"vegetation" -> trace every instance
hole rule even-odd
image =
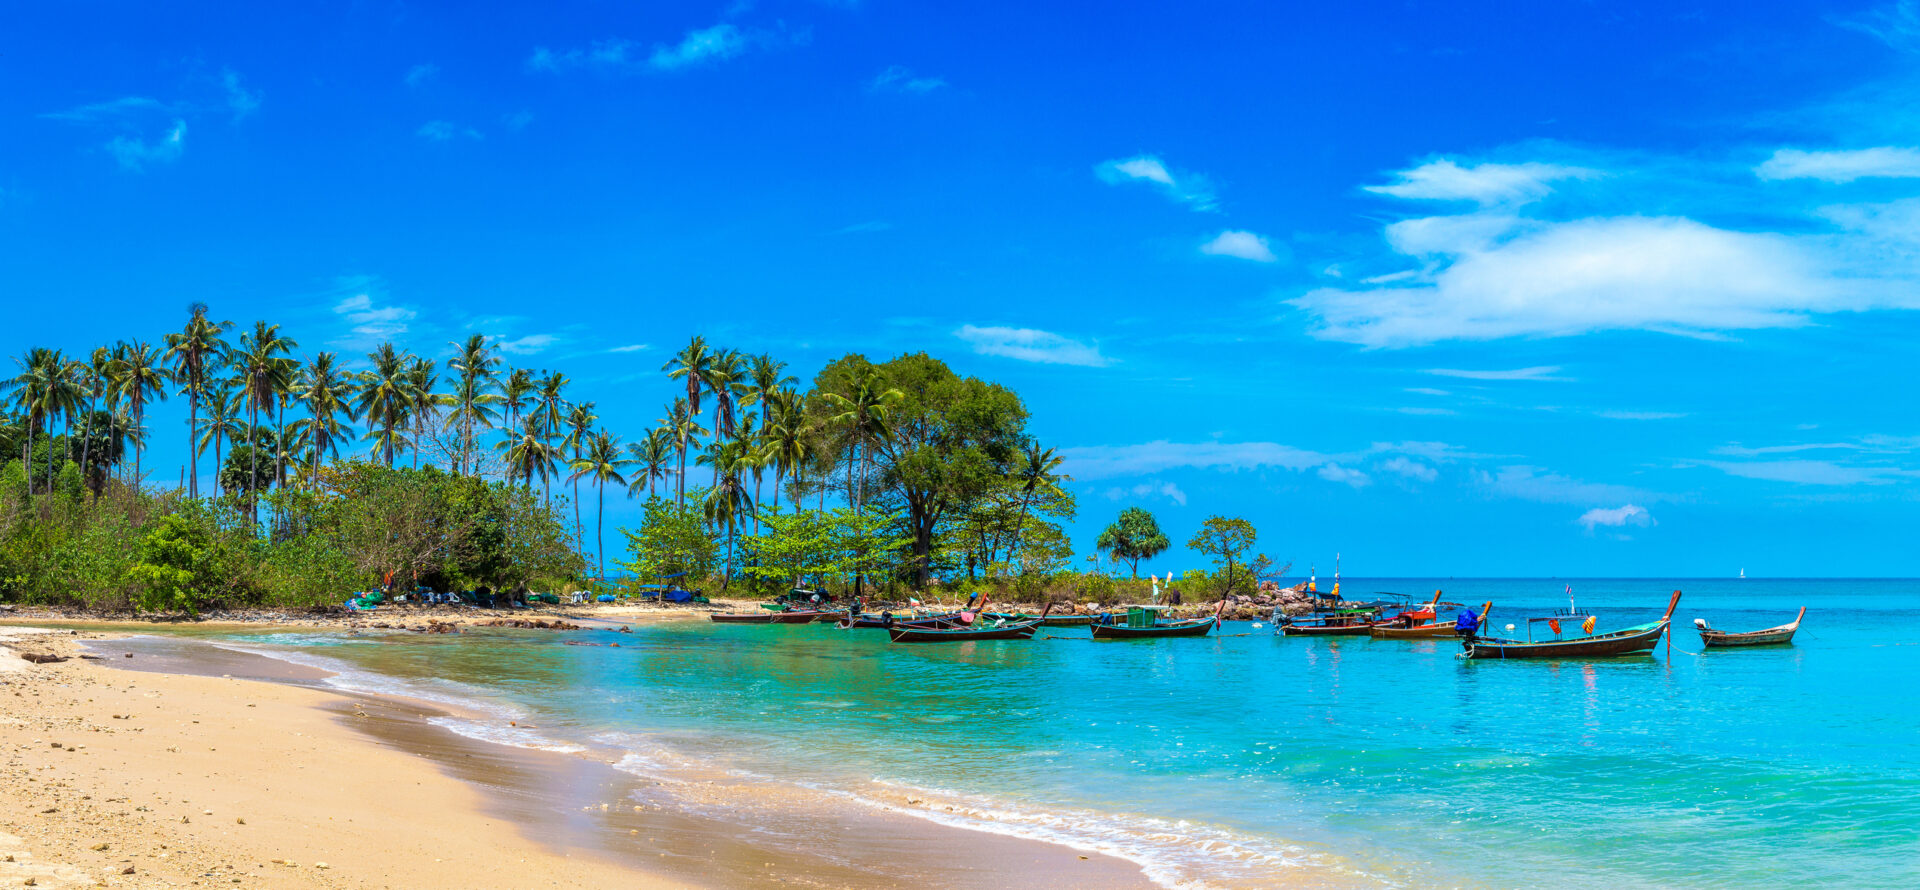
[[[1027,433],[1028,410],[1016,393],[915,352],[879,362],[853,353],[825,365],[804,385],[776,358],[719,348],[696,336],[660,369],[676,390],[654,426],[624,437],[605,427],[593,402],[575,399],[564,373],[508,366],[495,344],[478,334],[447,345],[444,363],[383,342],[359,359],[324,351],[306,353],[282,327],[262,320],[242,329],[197,304],[161,347],[134,339],[77,356],[37,347],[16,359],[18,374],[1,382],[0,600],[186,612],[221,607],[327,605],[368,587],[517,590],[589,585],[612,563],[642,585],[675,578],[691,586],[771,591],[793,584],[896,593],[982,587],[1022,596],[1132,597],[1137,583],[1071,567],[1073,548],[1063,527],[1077,512],[1061,457]],[[1271,564],[1249,554],[1255,536],[1246,522],[1216,517],[1189,543],[1221,564],[1207,586],[1233,593]],[[173,396],[186,400],[188,460],[177,488],[144,477],[148,408]],[[1132,573],[1171,545],[1151,513],[1132,506],[1100,535],[1097,547]],[[638,529],[617,528],[615,560],[606,559],[608,494],[645,502]]]

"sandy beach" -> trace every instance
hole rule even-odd
[[[370,888],[783,886],[796,887],[882,887],[914,882],[951,886],[1151,887],[1131,863],[1060,847],[876,814],[819,826],[822,846],[836,852],[813,859],[772,856],[733,825],[629,803],[620,790],[631,778],[580,757],[487,744],[456,736],[424,721],[440,711],[421,703],[301,687],[319,672],[250,655],[198,647],[192,664],[146,654],[130,659],[98,631],[39,631],[0,625],[0,858],[0,886],[87,887],[257,886]],[[15,652],[65,656],[63,663],[29,664]]]

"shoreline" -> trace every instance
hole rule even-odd
[[[201,653],[190,664],[144,654],[130,662],[84,657],[0,675],[17,692],[25,682],[43,693],[19,726],[0,723],[0,743],[16,751],[0,793],[14,812],[62,811],[40,816],[50,824],[0,822],[0,831],[24,835],[62,825],[36,857],[80,867],[87,878],[44,876],[37,886],[154,886],[145,870],[188,878],[272,875],[277,886],[531,886],[796,886],[885,887],[920,881],[945,886],[1153,887],[1135,863],[1034,840],[992,835],[893,813],[850,811],[800,832],[823,852],[808,856],[754,842],[748,829],[677,805],[673,795],[648,795],[647,781],[602,760],[474,739],[428,721],[455,716],[443,703],[325,688],[326,671],[214,646],[185,643]],[[62,723],[86,728],[82,763],[108,761],[123,790],[90,798],[146,796],[185,803],[250,801],[248,824],[209,838],[194,813],[180,812],[190,823],[158,822],[142,813],[74,812],[31,795],[45,788],[21,775],[74,761],[71,748],[38,748],[15,735],[39,739]],[[387,832],[363,828],[387,803],[379,789],[398,785],[423,788],[432,805],[400,819],[412,844],[396,848]],[[81,827],[111,823],[146,853],[129,860],[136,874],[118,876],[82,838]],[[223,742],[194,763],[205,774],[184,785],[164,775],[190,748],[175,743],[222,723]],[[138,633],[153,625],[90,621],[34,640],[34,648],[77,649],[73,641],[106,629]],[[264,801],[251,789],[287,762],[296,763],[296,792]],[[190,720],[164,733],[140,722],[145,710]],[[495,861],[509,854],[522,871],[447,866]],[[292,814],[318,807],[336,812],[327,821],[302,823]],[[286,842],[288,850],[269,856],[249,839],[266,837]],[[770,790],[765,816],[789,812]],[[348,813],[362,818],[353,832],[334,832]],[[185,850],[224,861],[205,868]],[[86,699],[60,697],[54,690],[85,689]],[[101,637],[91,648],[127,649]],[[217,767],[207,759],[215,748],[227,748]],[[137,720],[115,724],[114,716],[132,710]],[[272,865],[270,859],[299,861],[300,867]]]

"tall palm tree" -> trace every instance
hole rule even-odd
[[[406,386],[404,415],[409,419],[414,432],[412,452],[415,469],[419,469],[428,424],[438,423],[440,408],[450,404],[450,397],[436,392],[438,380],[438,367],[436,363],[426,359],[408,356],[405,374]]]
[[[762,448],[771,460],[775,475],[775,492],[773,508],[777,513],[782,479],[790,475],[798,480],[806,462],[813,457],[812,431],[808,422],[805,396],[790,389],[780,389],[770,394],[762,406],[770,406],[769,420],[762,433]],[[800,509],[799,499],[795,498],[796,512]]]
[[[517,476],[523,478],[530,492],[532,478],[536,473],[543,479],[543,487],[555,468],[555,451],[549,442],[538,417],[529,416],[522,419],[520,427],[516,434],[505,439],[496,447],[504,453],[503,458],[509,478]]]
[[[573,405],[567,417],[568,433],[560,448],[571,453],[570,464],[582,458],[592,433],[592,428],[598,419],[593,401]],[[576,527],[584,549],[584,528],[580,516],[579,484],[577,478],[572,479],[574,490],[573,502],[576,514]]]
[[[93,424],[100,409],[99,402],[111,392],[110,384],[115,360],[113,350],[108,347],[95,347],[87,361],[76,365],[77,396],[85,403],[83,408],[82,449],[79,465],[90,489],[92,486],[92,458]]]
[[[725,443],[715,441],[701,459],[701,463],[709,463],[715,468],[717,481],[706,497],[703,507],[708,523],[726,528],[728,546],[722,587],[730,585],[735,533],[740,514],[753,511],[752,498],[747,494],[742,478],[748,451],[746,443],[736,439]]]
[[[748,391],[746,374],[747,364],[744,356],[733,350],[725,350],[715,353],[702,379],[707,392],[714,397],[714,433],[717,438],[732,439],[735,435],[735,429],[738,421],[736,408],[739,401]]]
[[[774,359],[771,355],[762,353],[748,358],[745,378],[747,389],[741,401],[742,406],[759,405],[762,429],[769,429],[772,424],[773,401],[777,394],[798,383],[798,379],[785,373],[786,363]]]
[[[855,451],[855,460],[860,466],[860,479],[849,495],[853,499],[856,511],[863,511],[865,481],[870,472],[872,452],[874,445],[891,439],[890,415],[892,406],[905,397],[898,389],[888,388],[877,370],[869,367],[862,370],[854,382],[851,393],[846,395],[829,392],[823,394],[831,406],[830,421],[844,426]]]
[[[37,347],[15,361],[21,372],[4,382],[4,386],[12,395],[14,403],[21,412],[25,429],[22,458],[31,489],[33,444],[35,434],[43,424],[51,428],[52,418],[59,415],[71,390],[67,379],[68,361],[60,350]],[[47,487],[51,491],[51,472]]]
[[[236,381],[216,378],[210,381],[210,388],[204,397],[207,415],[195,444],[194,458],[198,458],[211,446],[215,457],[214,483],[218,492],[222,476],[222,443],[229,440],[239,443],[246,438],[246,427],[240,420],[245,404],[245,394]]]
[[[686,399],[676,398],[668,407],[667,416],[659,421],[672,435],[678,457],[677,483],[679,492],[678,502],[684,506],[686,453],[692,441],[707,432],[697,421],[697,416]]]
[[[449,367],[458,376],[453,382],[451,417],[461,429],[462,452],[457,473],[478,473],[478,459],[475,449],[475,429],[491,428],[498,420],[498,411],[494,408],[502,399],[496,392],[498,368],[501,361],[486,341],[485,335],[476,333],[469,336],[464,342],[450,343],[456,350],[456,355],[448,360]]]
[[[1042,448],[1037,440],[1029,440],[1023,453],[1021,466],[1016,477],[1021,485],[1021,512],[1016,522],[1009,548],[1009,560],[1020,544],[1024,523],[1029,516],[1032,504],[1038,493],[1058,490],[1060,482],[1070,481],[1071,477],[1057,472],[1066,460],[1051,448]]]
[[[501,405],[506,414],[505,428],[510,432],[519,429],[521,415],[534,405],[538,385],[532,371],[524,369],[510,369],[502,380],[500,389]]]
[[[703,338],[696,334],[684,349],[674,355],[662,368],[673,379],[684,379],[687,390],[685,409],[688,421],[676,423],[684,429],[688,427],[697,428],[697,421],[701,408],[701,396],[714,359]],[[686,457],[689,441],[684,431],[677,434],[677,445],[679,456],[679,501],[684,504]]]
[[[649,500],[654,496],[656,481],[664,480],[671,470],[674,452],[674,438],[671,432],[663,428],[656,428],[649,431],[643,440],[632,443],[628,446],[634,466],[639,468],[639,472],[631,481],[630,496],[637,496],[640,485],[645,483]]]
[[[164,400],[168,394],[168,384],[174,381],[174,377],[164,366],[165,359],[160,349],[140,340],[121,343],[116,352],[113,379],[116,394],[125,400],[129,408],[133,426],[144,429],[144,411],[149,399]],[[141,467],[144,450],[144,436],[136,443],[133,478],[137,481],[141,476]]]
[[[208,376],[224,359],[228,346],[222,335],[233,327],[232,321],[213,321],[207,316],[208,306],[197,302],[189,306],[190,317],[183,330],[166,336],[167,349],[163,357],[174,364],[174,379],[190,399],[189,436],[190,455],[197,429],[199,398],[204,391]],[[198,463],[195,459],[190,468],[189,497],[198,497],[197,477]]]
[[[343,414],[348,422],[354,419],[352,400],[356,390],[352,377],[338,366],[336,354],[324,351],[315,355],[302,372],[296,394],[308,416],[296,424],[297,433],[309,448],[309,471],[316,485],[318,470],[325,459],[338,453],[337,441],[346,435],[347,427],[340,419]]]
[[[412,403],[412,390],[409,367],[412,356],[398,351],[391,342],[381,344],[368,356],[373,368],[360,374],[360,387],[353,405],[366,422],[370,438],[374,440],[374,457],[383,459],[389,469],[393,466],[398,427],[404,423]]]
[[[571,477],[577,492],[578,480],[583,477],[591,478],[595,482],[597,493],[596,552],[599,576],[604,582],[604,496],[606,484],[626,485],[626,480],[620,471],[631,463],[620,447],[618,438],[602,431],[588,436],[585,451],[570,463],[570,468],[574,471]]]
[[[258,415],[263,405],[271,414],[292,384],[291,368],[296,367],[284,357],[297,343],[279,333],[279,325],[258,321],[251,332],[243,334],[234,355],[234,362],[249,412],[248,437],[250,447],[249,514],[257,520],[259,485],[252,482],[258,478]],[[275,447],[281,437],[276,423]]]

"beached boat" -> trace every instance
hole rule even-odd
[[[1702,619],[1695,619],[1695,624],[1699,631],[1703,646],[1711,648],[1790,644],[1806,612],[1806,607],[1802,607],[1794,620],[1790,623],[1762,630],[1742,633],[1732,633],[1714,630]]]
[[[888,629],[891,642],[900,643],[959,642],[981,640],[997,640],[1030,639],[1041,625],[1038,621],[981,623],[971,626],[937,627],[929,626],[896,626]]]
[[[1131,607],[1122,616],[1103,615],[1088,625],[1094,640],[1140,639],[1170,637],[1194,637],[1207,635],[1217,625],[1225,604],[1223,600],[1215,615],[1203,618],[1178,620],[1160,618],[1158,612],[1162,607]]]
[[[1675,590],[1661,619],[1608,633],[1573,638],[1538,641],[1523,641],[1474,636],[1463,639],[1464,656],[1473,659],[1531,659],[1615,657],[1645,654],[1654,649],[1668,629],[1672,614],[1681,598],[1681,591]]]
[[[798,624],[809,623],[819,620],[832,620],[843,614],[842,612],[794,611],[765,611],[753,613],[710,613],[709,618],[713,623],[747,624]]]

